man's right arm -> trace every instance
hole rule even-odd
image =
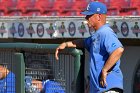
[[[79,48],[83,48],[84,46],[84,40],[82,39],[77,39],[79,40],[75,40],[61,43],[56,49],[55,53],[55,57],[57,61],[59,59],[58,56],[59,50],[65,49],[67,47]]]

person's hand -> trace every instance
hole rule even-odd
[[[58,57],[59,50],[65,49],[66,45],[67,47],[66,42],[65,42],[61,44],[56,48],[55,55],[56,60],[60,59]]]
[[[100,81],[100,85],[103,87],[106,87],[107,85],[106,78],[108,74],[109,73],[105,70],[102,70],[101,75]]]

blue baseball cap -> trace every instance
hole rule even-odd
[[[107,13],[107,9],[106,5],[100,2],[96,1],[92,2],[91,2],[87,5],[87,9],[84,11],[80,13],[86,15],[99,14],[106,14]]]

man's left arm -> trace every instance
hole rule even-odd
[[[106,78],[108,73],[109,73],[109,71],[116,63],[120,58],[121,57],[124,50],[124,48],[122,47],[120,47],[118,48],[111,53],[103,68],[102,71],[101,76],[100,83],[103,87],[107,86]]]

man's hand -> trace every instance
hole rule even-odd
[[[102,87],[106,87],[107,85],[106,78],[108,74],[108,72],[104,70],[103,69],[101,73],[100,84]]]
[[[75,47],[83,48],[84,44],[84,43],[83,39],[79,39],[77,40],[76,40],[65,42],[59,45],[57,49],[56,47],[55,56],[56,60],[60,59],[58,57],[59,50],[65,49],[67,47],[77,48]]]
[[[59,50],[65,49],[67,45],[67,43],[65,42],[61,44],[56,48],[55,55],[56,60],[59,60],[58,56]]]
[[[124,50],[122,47],[120,47],[118,48],[110,54],[110,55],[103,68],[101,74],[100,83],[102,87],[108,86],[107,85],[106,78],[108,74],[109,72],[110,74],[110,70],[116,63],[120,58]]]

